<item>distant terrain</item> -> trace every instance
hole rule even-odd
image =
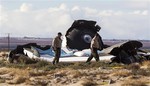
[[[43,46],[47,45],[51,45],[52,41],[52,38],[41,38],[27,37],[13,37],[9,38],[9,43],[8,41],[8,37],[0,37],[0,49],[8,49],[8,45],[9,46],[11,50],[12,49],[16,48],[17,45],[21,45],[29,43],[37,43],[39,45]],[[112,45],[126,41],[128,40],[116,39],[103,39],[104,44],[111,45]],[[150,49],[150,40],[137,40],[140,41],[143,43],[143,47],[142,48],[146,49]]]
[[[39,45],[43,46],[47,45],[51,45],[52,39],[53,38],[38,38],[24,37],[25,38],[17,37],[11,37],[10,39],[9,46],[10,44],[10,49],[13,49],[17,47],[17,45],[21,45],[29,43],[37,43]],[[0,37],[0,49],[8,49],[8,38],[6,37]]]

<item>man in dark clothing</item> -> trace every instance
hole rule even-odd
[[[55,56],[52,63],[55,64],[56,64],[60,61],[59,60],[61,53],[61,47],[62,41],[61,37],[62,35],[59,31],[58,36],[55,37],[52,43],[52,47],[55,53]]]
[[[92,60],[93,56],[98,63],[99,60],[99,56],[97,50],[102,50],[102,46],[101,45],[103,44],[100,44],[100,40],[101,40],[98,33],[97,32],[91,41],[90,50],[91,48],[91,54],[87,60],[86,63],[90,62]]]

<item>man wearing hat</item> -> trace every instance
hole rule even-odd
[[[55,53],[55,57],[52,62],[53,64],[57,64],[59,61],[59,60],[61,53],[61,49],[62,41],[61,36],[62,36],[61,32],[58,32],[58,35],[54,38],[52,43],[52,47]]]
[[[104,49],[103,48],[103,44],[101,40],[100,42],[101,38],[100,36],[97,32],[91,41],[90,50],[91,48],[91,54],[87,60],[86,63],[88,63],[92,60],[93,56],[98,63],[99,60],[99,56],[97,51],[100,50]]]

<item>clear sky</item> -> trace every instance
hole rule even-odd
[[[99,32],[104,39],[145,39],[150,40],[150,0],[0,0],[0,36],[4,36],[8,33],[10,33],[12,37],[13,36],[17,36],[22,37],[26,36],[31,37],[54,37],[60,30],[64,35],[69,27],[70,27],[74,20],[83,19],[90,20],[94,20],[98,22],[96,23],[102,27],[102,28],[100,32]]]

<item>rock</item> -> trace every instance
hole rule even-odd
[[[16,77],[12,80],[11,81],[7,81],[8,84],[17,84],[24,83],[26,79],[27,78],[19,76],[17,77]]]
[[[109,84],[112,84],[116,82],[117,81],[115,81],[111,79],[109,80]]]
[[[63,77],[63,75],[61,74],[55,74],[54,76],[55,78],[59,77]]]
[[[58,83],[63,80],[59,77],[55,78],[54,81],[56,83]]]
[[[7,80],[12,80],[14,78],[8,74],[3,74],[5,75],[0,75],[0,78]]]
[[[30,81],[35,81],[37,80],[33,77],[29,78]]]

